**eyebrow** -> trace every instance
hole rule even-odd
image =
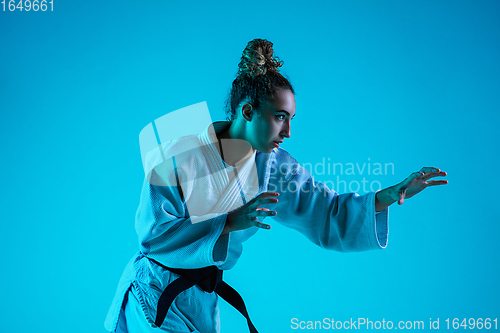
[[[290,117],[290,113],[288,111],[284,110],[279,110],[275,112],[282,112],[286,113],[288,117]],[[293,119],[294,118],[296,114],[293,114],[295,115],[291,118]]]

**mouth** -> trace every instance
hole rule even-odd
[[[274,146],[277,148],[279,148],[279,144],[283,142],[284,141],[273,141]]]

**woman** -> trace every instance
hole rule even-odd
[[[213,123],[202,134],[184,137],[163,144],[159,150],[149,156],[148,162],[151,167],[144,185],[136,218],[136,227],[140,243],[140,250],[128,264],[122,276],[105,324],[108,331],[125,332],[143,332],[163,330],[169,332],[219,332],[218,294],[246,315],[251,332],[256,332],[237,293],[221,281],[221,272],[234,266],[242,251],[242,243],[260,229],[271,229],[262,220],[269,216],[284,225],[297,230],[320,247],[342,251],[356,251],[385,248],[388,234],[388,206],[398,200],[401,205],[405,198],[409,198],[429,186],[447,184],[444,180],[428,180],[447,173],[431,167],[423,168],[395,186],[360,196],[354,193],[338,194],[317,181],[285,151],[278,146],[290,135],[290,122],[295,114],[294,91],[290,82],[277,71],[282,63],[273,57],[272,43],[266,40],[256,39],[249,42],[242,55],[237,77],[233,82],[227,109],[230,121]]]

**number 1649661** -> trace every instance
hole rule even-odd
[[[8,0],[4,0],[1,2],[3,11],[53,11],[53,0],[49,1],[43,0],[22,0],[18,1],[14,0],[6,1]]]

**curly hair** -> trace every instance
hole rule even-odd
[[[242,101],[247,100],[255,109],[259,109],[268,99],[273,97],[273,93],[278,89],[287,90],[295,94],[294,90],[289,80],[279,73],[279,69],[284,63],[277,57],[273,57],[273,43],[264,39],[254,39],[248,43],[242,54],[238,69],[237,75],[233,82],[226,104],[226,114],[229,121],[236,119],[236,112],[239,105]]]

